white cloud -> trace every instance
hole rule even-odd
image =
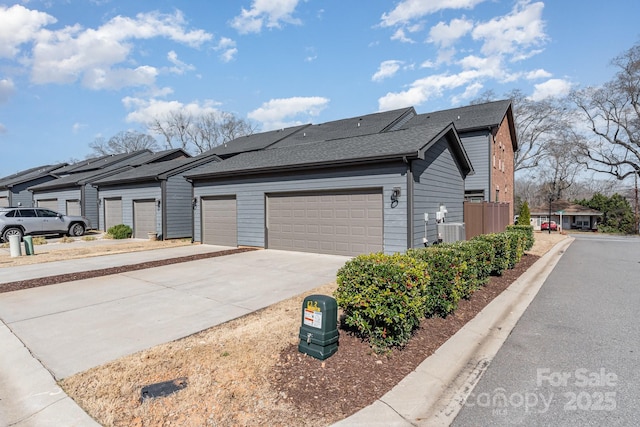
[[[387,78],[393,77],[400,68],[404,61],[392,60],[388,60],[382,62],[379,67],[378,71],[372,76],[372,81],[377,82],[381,81]]]
[[[534,87],[534,91],[530,98],[535,101],[539,101],[548,98],[558,97],[562,97],[568,94],[571,90],[572,85],[569,81],[561,79],[550,79],[543,83],[537,84]]]
[[[503,54],[510,54],[519,59],[523,59],[530,56],[530,53],[523,53],[523,49],[540,46],[546,41],[547,37],[544,31],[544,23],[542,19],[543,3],[539,2],[531,4],[527,1],[518,2],[510,14],[495,18],[485,23],[478,24],[472,31],[473,39],[483,41],[482,52],[486,55]]]
[[[236,47],[236,42],[230,38],[222,37],[218,43],[214,50],[218,51],[222,51],[220,58],[223,62],[227,63],[233,60],[237,54],[238,50]]]
[[[462,94],[458,95],[452,97],[452,104],[457,105],[476,97],[480,92],[480,90],[484,87],[481,83],[477,82],[471,84],[465,88],[465,90]]]
[[[83,129],[88,127],[88,125],[80,123],[74,123],[72,126],[72,132],[73,134],[77,134],[79,132]]]
[[[390,13],[384,13],[381,18],[381,25],[387,27],[406,24],[413,20],[421,18],[427,15],[432,14],[445,9],[470,9],[487,0],[402,0]]]
[[[184,104],[178,101],[165,101],[152,98],[147,99],[132,97],[125,97],[122,101],[125,107],[129,110],[133,110],[126,116],[126,121],[135,123],[146,124],[155,119],[161,119],[171,112],[182,111],[197,116],[210,113],[217,112],[220,104],[211,100],[205,100],[204,102],[194,101],[188,104]]]
[[[396,30],[396,32],[391,36],[391,40],[396,40],[405,43],[414,43],[416,42],[412,39],[406,36],[405,31],[404,29],[400,28]]]
[[[240,15],[235,17],[229,24],[241,34],[254,33],[259,33],[264,25],[269,28],[280,28],[282,22],[298,25],[302,22],[298,19],[291,17],[300,0],[253,0],[252,6],[249,10],[242,8]]]
[[[13,82],[9,79],[0,79],[0,104],[6,103],[15,91],[15,87]]]
[[[322,97],[294,97],[290,98],[274,99],[267,102],[263,103],[261,107],[249,113],[248,118],[263,123],[263,130],[271,130],[309,122],[308,118],[317,116],[328,106],[329,99]],[[295,118],[300,116],[304,116],[305,121],[301,122]]]
[[[180,11],[170,15],[155,13],[139,14],[134,18],[117,16],[98,29],[84,29],[79,25],[69,26],[57,31],[41,30],[34,37],[34,42],[31,77],[33,82],[39,84],[55,83],[66,84],[81,80],[86,87],[97,89],[116,89],[128,86],[152,85],[158,73],[156,68],[149,65],[143,65],[133,68],[117,65],[130,62],[135,40],[162,37],[193,47],[198,47],[212,39],[212,35],[202,30],[189,31],[184,28],[185,22]]]
[[[47,25],[57,22],[55,18],[43,12],[28,9],[20,5],[15,5],[8,8],[4,6],[0,5],[0,57],[12,58],[19,54],[21,45],[33,41],[39,30]]]
[[[548,78],[552,76],[552,74],[543,69],[536,69],[538,70],[534,70],[527,73],[526,74],[525,78],[529,80],[534,80],[544,78]]]
[[[191,71],[195,69],[194,65],[187,64],[182,61],[178,59],[178,54],[174,51],[170,51],[167,55],[168,61],[175,65],[169,68],[170,72],[181,75],[187,71]]]
[[[465,19],[452,19],[448,25],[444,22],[440,22],[430,29],[428,41],[436,44],[444,48],[451,46],[459,39],[471,31],[473,27],[473,22]]]

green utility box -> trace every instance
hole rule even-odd
[[[331,297],[323,295],[312,295],[304,298],[302,309],[302,324],[299,331],[300,342],[298,347],[300,352],[304,353],[320,360],[325,360],[337,351],[339,335],[337,327],[337,317],[338,313],[336,300]]]

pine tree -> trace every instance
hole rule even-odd
[[[517,225],[530,225],[530,212],[529,208],[528,203],[529,202],[525,201],[522,206],[520,212],[520,214],[518,218]]]

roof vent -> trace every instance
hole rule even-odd
[[[460,116],[458,114],[457,119],[458,120],[460,120]]]
[[[357,127],[360,127],[360,122],[358,122],[357,125]]]

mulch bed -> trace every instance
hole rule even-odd
[[[167,259],[151,261],[140,263],[74,273],[63,274],[0,284],[0,293],[8,292],[74,281],[99,277],[127,272],[192,261],[234,254],[257,250],[253,248],[239,248],[228,250],[199,254]]]
[[[324,362],[300,353],[296,345],[291,345],[281,353],[272,380],[274,388],[280,391],[280,397],[294,405],[302,416],[307,415],[311,417],[321,414],[331,414],[330,418],[336,421],[346,418],[380,398],[389,391],[460,329],[540,258],[528,253],[514,269],[505,271],[501,277],[491,277],[486,285],[474,293],[470,299],[461,301],[456,311],[445,318],[430,318],[423,321],[408,344],[404,347],[385,354],[375,354],[368,343],[345,331],[339,329],[339,350]]]

